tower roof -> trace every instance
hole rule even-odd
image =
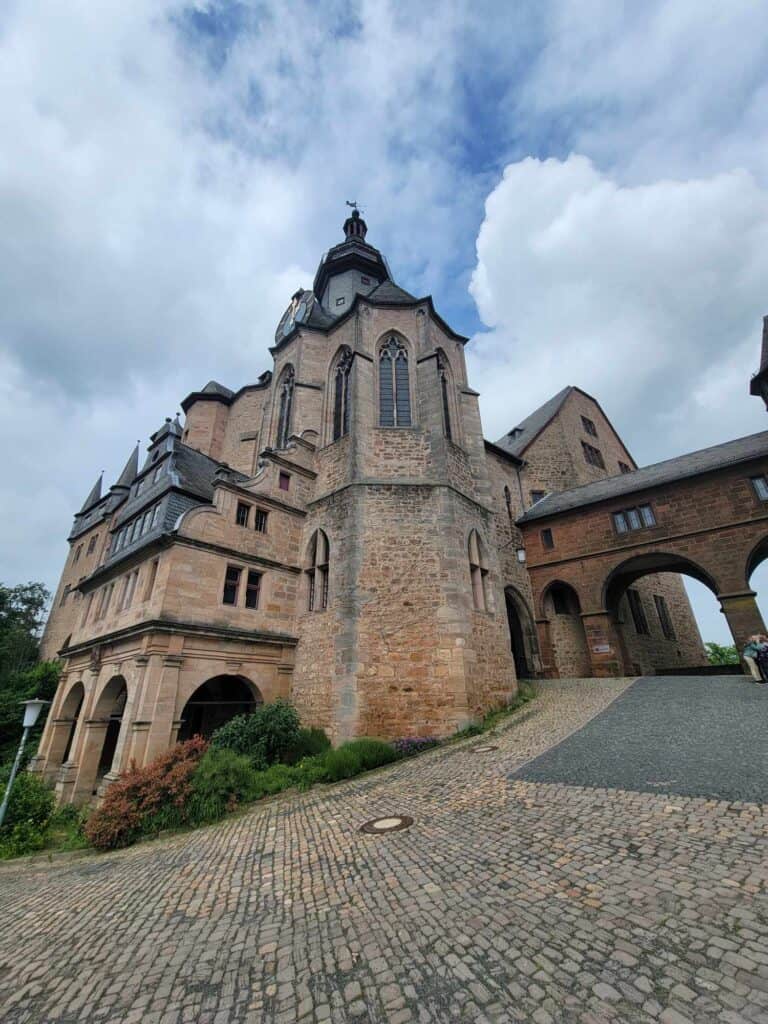
[[[115,484],[112,485],[112,490],[119,489],[129,489],[136,477],[138,472],[139,460],[139,444],[138,441],[126,463],[124,468]]]
[[[381,252],[366,242],[367,226],[356,207],[345,221],[343,227],[345,237],[344,241],[333,247],[322,258],[313,283],[314,294],[321,301],[328,282],[331,277],[349,270],[357,270],[376,279],[379,283],[392,278]]]
[[[103,471],[102,471],[88,495],[79,513],[81,515],[85,513],[100,501],[102,494]]]

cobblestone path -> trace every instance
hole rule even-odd
[[[4,1024],[98,1022],[106,1024],[292,1024],[296,1022],[546,1022],[659,1021],[663,1023],[768,1021],[768,811],[765,806],[508,779],[514,770],[584,724],[623,690],[626,682],[585,680],[545,684],[531,715],[500,735],[429,754],[350,783],[276,800],[215,827],[114,853],[40,865],[4,865],[0,870],[0,1016]],[[356,828],[370,817],[402,813],[415,817],[413,828],[384,836],[362,835]],[[498,748],[485,754],[474,749],[490,742]]]

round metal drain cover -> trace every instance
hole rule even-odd
[[[481,745],[473,748],[473,753],[488,753],[494,751],[498,749],[498,747],[494,745]]]
[[[401,815],[395,816],[391,816],[373,819],[361,825],[359,831],[370,834],[383,834],[403,830],[409,828],[413,823],[413,818]]]

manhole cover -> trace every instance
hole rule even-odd
[[[391,816],[373,819],[360,826],[359,831],[370,834],[381,834],[408,829],[413,823],[413,819],[408,816]]]
[[[494,751],[498,749],[498,747],[494,745],[481,745],[473,748],[473,753],[488,753]]]

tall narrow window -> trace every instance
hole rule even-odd
[[[348,433],[350,420],[349,399],[350,379],[352,363],[352,351],[346,347],[342,352],[337,364],[334,376],[333,438],[334,442]]]
[[[267,529],[268,513],[266,510],[257,508],[255,512],[255,520],[254,529],[258,532],[266,533]]]
[[[316,530],[311,537],[308,552],[308,566],[306,570],[308,582],[308,611],[320,611],[326,609],[328,604],[329,558],[329,541],[323,530]]]
[[[278,449],[285,448],[288,443],[291,427],[292,404],[295,380],[294,368],[289,366],[283,375],[279,391],[279,413],[276,445]]]
[[[150,599],[152,595],[156,581],[159,564],[159,558],[155,558],[151,563],[149,576],[144,595],[144,599],[145,601]]]
[[[661,595],[654,595],[654,602],[656,607],[657,613],[664,637],[669,640],[676,640],[676,635],[665,598]]]
[[[406,348],[393,337],[381,349],[379,367],[379,392],[380,426],[411,426],[411,414],[408,357]]]
[[[631,588],[627,590],[627,597],[635,628],[636,633],[640,635],[648,635],[650,632],[641,597],[638,591]]]
[[[474,609],[482,611],[489,610],[487,579],[488,572],[483,543],[477,531],[473,530],[470,534],[468,548],[471,581]]]
[[[247,527],[249,518],[250,507],[247,503],[238,502],[236,512],[236,525]]]
[[[441,396],[444,435],[447,439],[452,440],[452,435],[449,392],[450,376],[450,371],[447,359],[445,355],[442,351],[438,351],[437,356],[437,365]]]
[[[237,605],[237,599],[241,572],[241,568],[234,566],[227,566],[222,600],[224,604],[233,605]]]
[[[258,571],[249,570],[247,575],[245,599],[245,607],[251,609],[258,609],[259,601],[261,575]]]

